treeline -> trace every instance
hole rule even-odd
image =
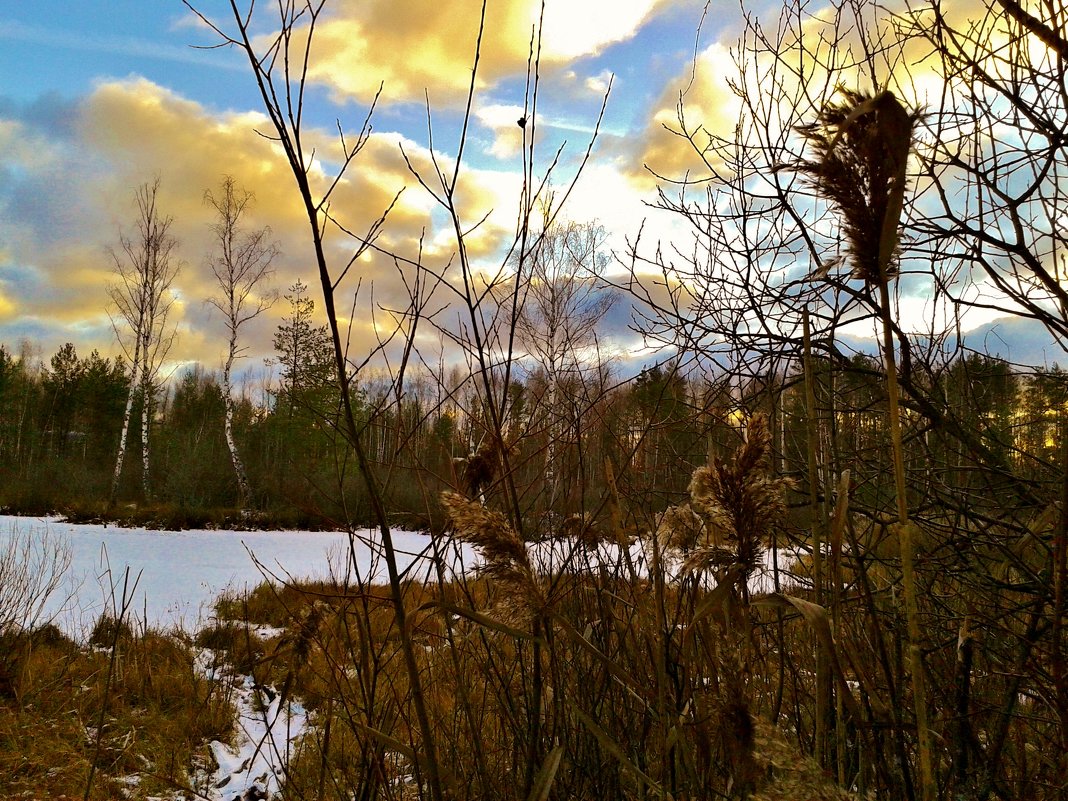
[[[804,490],[812,423],[818,425],[819,468],[827,480],[850,468],[854,502],[872,509],[886,508],[893,494],[886,463],[886,396],[879,362],[862,354],[845,363],[817,360],[812,370],[812,409],[801,369],[755,378],[686,376],[672,365],[655,366],[624,382],[600,365],[550,381],[543,370],[531,371],[511,380],[502,443],[492,441],[476,387],[458,367],[443,375],[410,374],[401,389],[373,377],[363,379],[354,394],[366,445],[396,522],[420,528],[440,524],[439,492],[453,487],[475,494],[515,492],[532,538],[549,536],[570,518],[599,513],[612,491],[621,491],[651,516],[683,498],[694,469],[737,448],[743,423],[755,411],[771,420],[774,472],[796,477]],[[276,335],[276,377],[254,400],[247,387],[234,397],[233,432],[252,487],[252,504],[244,505],[225,437],[224,391],[220,375],[195,367],[157,388],[149,397],[152,453],[147,483],[140,459],[127,459],[113,505],[108,498],[131,377],[122,357],[83,356],[68,342],[46,361],[0,344],[0,506],[11,513],[66,513],[78,519],[107,517],[167,525],[266,525],[324,527],[371,523],[368,500],[337,430],[338,398],[327,331],[310,323],[315,304],[300,291]],[[990,498],[990,492],[1055,486],[1060,479],[1062,433],[1068,401],[1068,374],[1056,367],[1023,373],[994,358],[972,355],[959,358],[926,378],[924,390],[952,425],[935,425],[923,414],[906,415],[905,454],[916,508]],[[973,431],[984,452],[972,452],[958,434]],[[140,454],[140,431],[133,427],[127,449]],[[143,395],[135,391],[133,417],[139,419]]]

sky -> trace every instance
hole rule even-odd
[[[287,164],[264,134],[270,130],[248,65],[236,49],[208,49],[218,38],[178,0],[63,0],[46,4],[0,0],[0,344],[48,359],[65,341],[73,342],[81,353],[118,354],[105,288],[115,280],[115,253],[136,222],[135,190],[159,177],[161,210],[172,217],[182,268],[173,286],[178,339],[169,356],[174,370],[196,363],[211,371],[222,366],[226,347],[221,316],[205,301],[217,291],[207,262],[214,246],[204,194],[229,175],[256,196],[247,221],[252,228],[269,226],[280,251],[268,289],[282,295],[298,280],[315,287],[308,231]],[[708,130],[730,131],[738,101],[728,87],[730,48],[743,27],[737,3],[696,0],[546,0],[537,119],[539,178],[561,148],[552,187],[562,194],[582,161],[610,85],[606,110],[588,162],[565,207],[567,219],[604,226],[608,251],[617,253],[645,225],[644,236],[671,241],[681,233],[680,222],[649,207],[656,197],[654,174],[679,175],[695,166],[691,151],[663,126],[671,122],[682,90]],[[426,176],[433,161],[451,168],[460,140],[481,4],[474,0],[329,0],[317,31],[306,104],[305,135],[327,161],[336,153],[338,125],[354,137],[379,91],[369,140],[339,188],[332,209],[352,230],[365,231],[401,191],[378,244],[402,256],[445,270],[456,248],[451,228],[431,195],[411,176],[405,157]],[[534,0],[490,0],[457,198],[475,263],[500,264],[502,245],[514,230],[521,179],[519,151],[530,36],[540,8]],[[406,300],[404,267],[384,256],[367,256],[339,289],[354,354],[372,349]],[[272,353],[272,334],[290,307],[283,298],[243,330],[244,369],[258,369]],[[611,316],[612,339],[623,358],[632,358],[639,344],[627,329],[627,304]],[[196,8],[230,30],[228,2],[202,0]],[[441,346],[442,335],[427,325],[416,344],[428,355]],[[455,330],[448,299],[438,294],[432,303],[445,330]],[[352,245],[334,238],[331,257],[343,261]]]

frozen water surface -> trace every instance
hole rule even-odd
[[[101,614],[121,603],[127,568],[130,617],[158,628],[196,629],[209,618],[214,601],[223,591],[241,592],[252,588],[271,576],[279,580],[343,578],[355,565],[361,576],[385,582],[386,574],[378,532],[371,530],[358,531],[350,545],[348,534],[337,532],[278,531],[165,531],[65,523],[53,518],[0,516],[0,550],[14,537],[65,542],[69,549],[72,561],[62,586],[45,611],[69,634],[82,638]],[[423,533],[395,530],[392,534],[401,569],[424,575],[431,562],[424,558],[431,548],[431,538]],[[532,562],[542,571],[573,567],[574,544],[566,539],[529,546]],[[765,552],[763,562],[750,578],[751,593],[772,591],[772,553]],[[470,547],[460,552],[449,544],[449,571],[461,571],[479,561]],[[602,545],[588,557],[616,565],[620,555],[617,547]],[[645,573],[641,545],[634,543],[630,555],[640,574]],[[797,552],[779,552],[780,569],[786,569],[798,556]]]
[[[46,610],[63,630],[78,637],[88,631],[102,612],[113,610],[112,596],[121,605],[124,579],[129,568],[129,609],[135,619],[163,629],[178,626],[193,631],[210,616],[213,602],[224,590],[241,592],[262,582],[265,576],[257,562],[280,579],[341,577],[352,565],[348,534],[336,532],[274,531],[165,531],[65,523],[53,518],[0,516],[0,549],[14,537],[66,542],[72,560],[63,583]],[[359,532],[353,543],[358,571],[385,580],[377,532],[367,530]],[[417,532],[393,531],[393,538],[401,568],[425,569],[426,562],[412,564],[431,545],[430,537]]]

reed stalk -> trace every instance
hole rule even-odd
[[[817,158],[799,163],[798,169],[809,176],[816,189],[839,208],[854,275],[878,293],[878,306],[882,332],[881,348],[885,364],[897,523],[905,613],[908,633],[909,674],[913,691],[922,800],[933,801],[936,794],[921,651],[913,547],[914,524],[910,521],[905,480],[899,388],[894,349],[889,283],[897,271],[898,230],[904,203],[908,157],[911,150],[913,128],[917,115],[906,110],[888,89],[870,97],[857,92],[843,91],[846,101],[841,104],[827,103],[817,121],[799,130],[815,148]]]
[[[803,330],[803,357],[806,418],[808,485],[811,522],[812,552],[812,573],[814,597],[817,604],[824,605],[823,557],[823,534],[825,523],[819,498],[818,462],[819,458],[819,428],[816,407],[814,366],[812,360],[811,327],[808,313],[806,309],[802,314]],[[816,696],[814,757],[818,765],[825,766],[831,703],[831,690],[828,672],[827,655],[822,647],[817,649],[816,662]]]

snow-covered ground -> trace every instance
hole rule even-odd
[[[335,532],[276,531],[267,532],[201,531],[163,531],[65,523],[51,518],[0,516],[0,554],[14,538],[65,543],[72,560],[61,586],[44,611],[68,634],[83,638],[101,614],[121,603],[127,567],[131,599],[128,605],[130,619],[163,629],[177,627],[194,631],[209,619],[214,601],[224,591],[240,592],[253,588],[269,576],[282,580],[310,578],[344,577],[354,566],[361,576],[386,580],[378,533],[370,530],[359,532],[350,545],[347,534]],[[424,533],[393,531],[393,538],[401,569],[424,574],[430,567],[431,538]],[[543,542],[530,548],[532,562],[542,571],[572,565],[573,545],[568,541]],[[772,554],[766,552],[762,565],[750,579],[751,593],[772,591]],[[460,551],[452,545],[445,546],[450,570],[468,570],[479,561],[470,547]],[[601,545],[595,555],[612,566],[619,561],[618,546]],[[640,574],[645,573],[641,545],[635,542],[630,552]],[[780,570],[785,571],[796,559],[796,553],[779,552]]]
[[[278,578],[327,578],[352,569],[352,551],[360,574],[386,578],[377,533],[361,531],[350,547],[348,535],[336,532],[161,531],[66,523],[50,518],[0,516],[0,554],[13,538],[47,539],[67,545],[72,561],[59,591],[53,595],[45,611],[67,634],[83,637],[103,612],[113,610],[113,600],[121,604],[125,572],[129,567],[129,586],[138,581],[128,608],[134,619],[156,627],[195,630],[209,618],[214,600],[225,590],[240,592],[264,581],[264,569]],[[431,544],[429,535],[394,530],[393,538],[401,569],[426,570],[427,562],[419,558]]]
[[[626,576],[628,569],[620,546],[602,542],[588,554],[578,555],[572,541],[567,539],[544,541],[527,547],[534,570],[543,573],[551,573],[566,569],[573,569],[576,564],[582,564],[588,556],[594,564],[605,564],[611,569],[619,568]],[[770,548],[761,554],[761,560],[749,578],[748,585],[751,596],[775,592],[775,565],[777,560],[779,572],[779,588],[785,590],[798,584],[798,579],[788,572],[804,553],[795,547],[774,552]],[[639,576],[647,576],[647,566],[651,557],[646,553],[644,544],[638,540],[630,544],[629,558]],[[682,563],[680,559],[666,559],[665,574],[670,582],[680,578]]]
[[[296,742],[307,728],[307,716],[300,702],[294,699],[283,699],[275,689],[256,685],[251,676],[231,677],[225,667],[216,664],[214,655],[204,651],[198,659],[197,666],[204,675],[215,681],[232,683],[233,698],[237,711],[235,743],[231,745],[215,740],[210,745],[215,765],[214,774],[196,777],[197,790],[206,798],[215,801],[273,798],[279,789],[286,765]]]
[[[65,523],[56,519],[0,516],[0,573],[4,554],[14,553],[36,569],[47,563],[49,553],[68,552],[71,560],[57,590],[35,622],[51,618],[68,634],[82,640],[103,611],[112,612],[123,600],[123,585],[127,583],[128,619],[154,627],[195,630],[208,621],[214,602],[223,591],[239,592],[253,588],[265,579],[342,578],[356,570],[361,576],[385,580],[379,536],[373,531],[361,531],[351,540],[346,534],[333,532],[160,531]],[[199,794],[210,801],[271,798],[277,793],[290,750],[310,723],[298,699],[281,699],[274,689],[255,686],[251,677],[234,675],[205,651],[198,660],[200,672],[230,686],[237,713],[237,734],[235,744],[210,743],[215,765],[200,771],[195,779]],[[424,574],[432,567],[427,555],[434,544],[427,534],[396,530],[392,535],[402,569],[412,575]],[[528,552],[536,569],[547,572],[575,567],[575,557],[580,555],[571,541],[562,540],[531,545]],[[470,570],[478,561],[474,550],[440,542],[450,571]],[[772,554],[767,552],[763,564],[749,580],[753,593],[772,591]],[[588,558],[622,568],[620,547],[603,544],[592,553],[581,553],[583,563]],[[631,545],[630,560],[639,575],[646,573],[641,543]],[[796,554],[779,554],[779,566],[785,570],[796,558]],[[6,588],[0,585],[0,602],[4,601]],[[127,778],[132,785],[139,781],[136,775]]]

